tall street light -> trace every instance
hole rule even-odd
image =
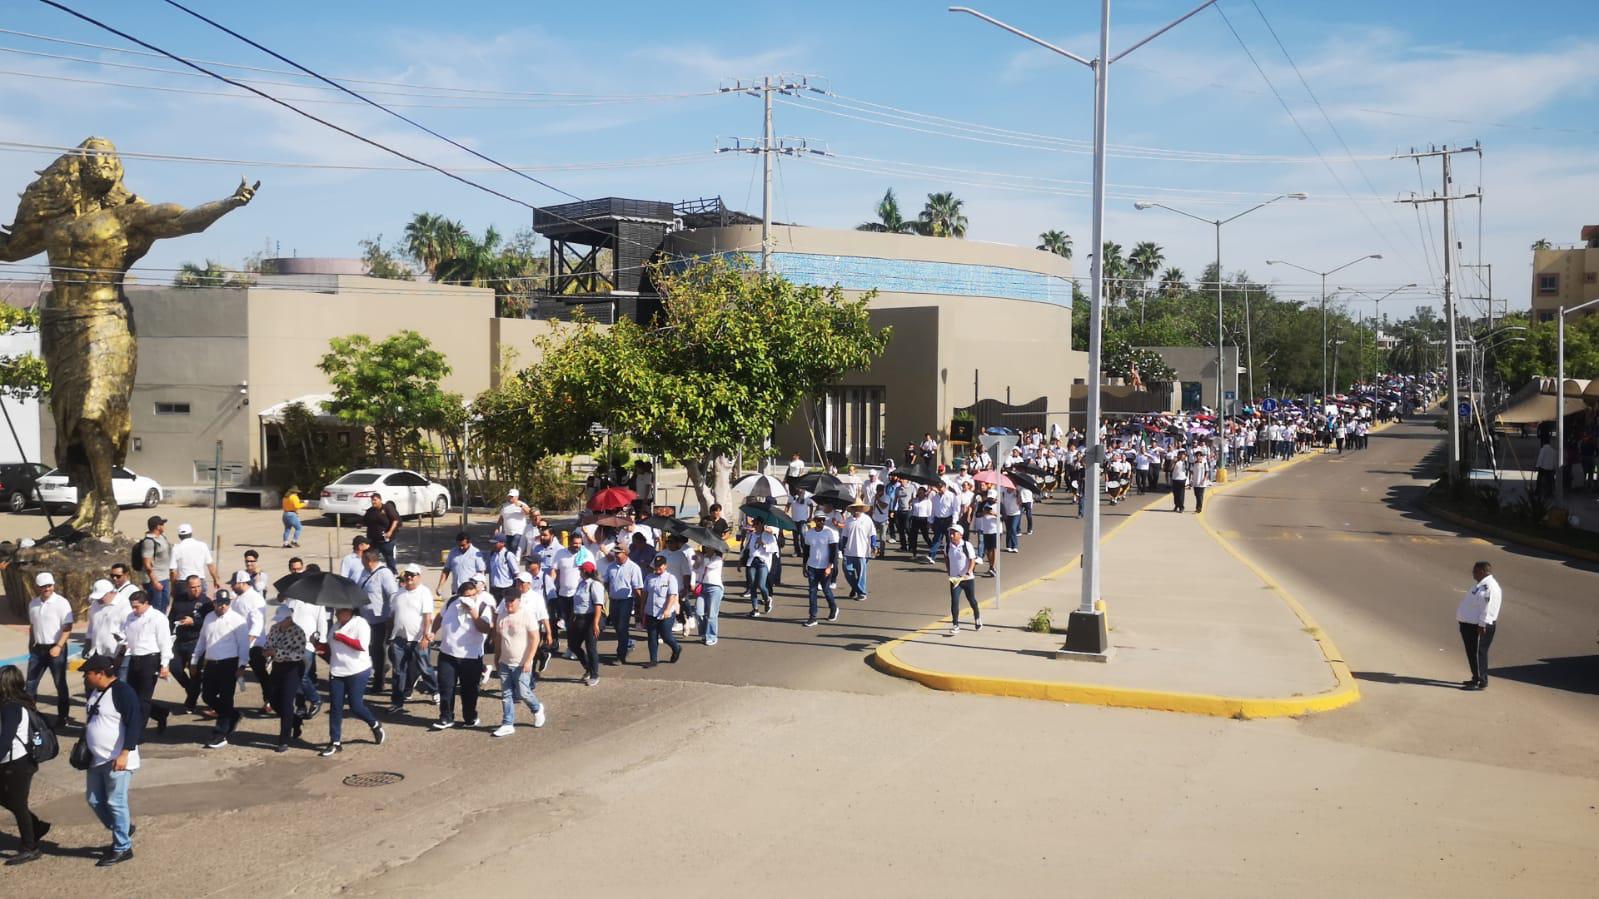
[[[1326,280],[1328,276],[1367,259],[1382,259],[1381,254],[1370,254],[1358,258],[1335,268],[1325,271],[1318,271],[1283,260],[1266,260],[1268,265],[1285,265],[1319,277],[1321,282],[1323,329],[1323,385],[1320,414],[1324,414],[1328,395],[1327,385],[1328,371],[1328,359],[1326,343],[1328,335],[1327,299]]]
[[[1565,408],[1565,352],[1565,320],[1568,315],[1599,303],[1599,299],[1594,299],[1569,308],[1562,306],[1557,309],[1557,380],[1556,403],[1556,454],[1557,462],[1555,487],[1557,504],[1564,501],[1565,460],[1564,456]]]
[[[1108,105],[1108,74],[1111,65],[1217,1],[1204,0],[1189,11],[1113,56],[1109,50],[1111,0],[1101,0],[1100,28],[1097,55],[1092,61],[980,12],[964,7],[949,7],[949,12],[966,13],[1093,70],[1095,78],[1094,126],[1093,132],[1092,245],[1089,344],[1085,429],[1088,448],[1085,457],[1082,489],[1087,492],[1083,533],[1082,589],[1080,607],[1070,615],[1066,644],[1062,651],[1068,658],[1086,655],[1103,659],[1109,648],[1107,623],[1096,605],[1100,595],[1100,562],[1097,548],[1101,534],[1099,507],[1100,468],[1106,454],[1098,433],[1101,414],[1102,362],[1101,357],[1103,273],[1102,260]]]
[[[1225,414],[1223,378],[1224,361],[1223,356],[1223,281],[1221,251],[1221,230],[1222,226],[1266,206],[1283,199],[1305,200],[1308,195],[1303,192],[1291,192],[1274,197],[1255,206],[1224,219],[1209,219],[1158,202],[1140,201],[1134,203],[1134,208],[1141,211],[1151,208],[1158,208],[1212,225],[1215,229],[1216,265],[1216,290],[1218,337],[1217,347],[1216,384],[1217,434],[1223,434],[1221,422]],[[1228,452],[1227,441],[1223,438],[1218,464],[1224,468]],[[1252,346],[1247,351],[1252,359]]]
[[[1374,316],[1377,320],[1377,327],[1380,331],[1382,324],[1380,316],[1380,303],[1397,293],[1404,290],[1416,288],[1417,283],[1412,283],[1391,290],[1379,297],[1375,297],[1363,291],[1349,288],[1339,287],[1335,289],[1335,293],[1344,292],[1356,294],[1374,302]],[[1364,358],[1364,332],[1362,332],[1361,363],[1363,374]]]

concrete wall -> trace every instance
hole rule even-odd
[[[1215,349],[1208,347],[1143,347],[1158,354],[1177,372],[1177,382],[1199,382],[1201,386],[1201,403],[1213,409],[1217,408],[1216,374],[1217,356]],[[1223,391],[1236,390],[1234,373],[1238,367],[1238,348],[1234,346],[1225,346],[1223,356]],[[1247,374],[1238,374],[1239,383],[1247,382]],[[1179,386],[1178,404],[1183,401]]]
[[[1570,249],[1533,250],[1533,270],[1530,287],[1533,320],[1551,320],[1559,306],[1570,307],[1599,297],[1599,248],[1578,247]],[[1558,289],[1553,293],[1540,292],[1539,285],[1540,275],[1557,275],[1559,279]],[[1591,314],[1593,310],[1585,310],[1581,315]],[[1593,281],[1588,280],[1590,275],[1594,277]]]
[[[541,361],[544,353],[537,342],[545,337],[573,327],[572,323],[548,320],[494,318],[489,321],[489,358],[491,362],[488,387],[497,387],[504,373],[529,367]]]
[[[53,465],[53,458],[41,458],[40,423],[40,404],[38,400],[18,400],[6,398],[2,401],[12,427],[6,428],[4,421],[0,419],[0,462],[41,462]],[[40,341],[38,331],[0,334],[0,356],[17,356],[29,353],[39,355]]]

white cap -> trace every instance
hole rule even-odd
[[[41,572],[36,577],[35,584],[40,587],[47,586],[51,586],[55,584],[55,580],[52,573],[48,572]]]
[[[193,535],[193,528],[191,524],[187,523],[183,523],[179,525],[177,532],[179,536]]]
[[[248,572],[241,569],[234,573],[230,582],[234,584],[241,583],[253,583],[253,576]]]
[[[405,565],[402,570],[403,573],[413,574],[417,574],[419,575],[423,573],[423,568],[418,564],[413,562]]]
[[[513,487],[508,490],[506,495],[511,498],[518,498],[520,494],[518,489]]]
[[[35,541],[31,538],[24,538],[18,543],[19,548],[29,548],[35,545]]]
[[[531,584],[533,579],[530,573],[524,570],[517,575],[517,580],[521,582]]]
[[[488,586],[488,579],[486,575],[482,573],[476,573],[472,576],[472,580],[483,586]]]
[[[964,534],[964,528],[958,524],[951,524],[948,528],[949,531],[959,534]]]
[[[114,591],[114,587],[108,579],[100,579],[95,581],[92,587],[89,598],[91,601],[96,600]]]

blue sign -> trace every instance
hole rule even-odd
[[[1236,399],[1235,392],[1231,390],[1226,390],[1228,391],[1224,391],[1224,399],[1230,401]]]
[[[1458,410],[1459,416],[1463,418],[1470,417],[1472,410],[1471,404],[1467,402],[1463,402],[1459,405]]]
[[[1278,407],[1277,401],[1273,398],[1267,397],[1261,404],[1262,410],[1268,413],[1271,413],[1276,411]]]

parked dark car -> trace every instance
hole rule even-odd
[[[0,504],[13,513],[18,513],[29,507],[38,505],[35,489],[36,480],[51,470],[48,466],[37,463],[0,463]]]

